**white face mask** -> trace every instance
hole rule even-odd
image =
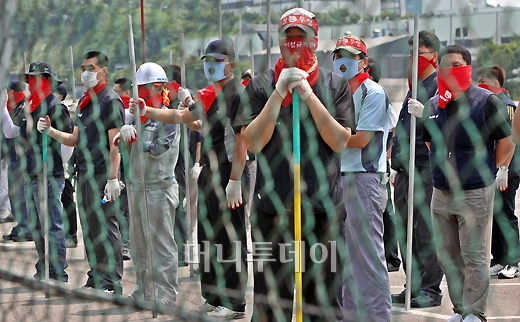
[[[85,86],[86,87],[90,89],[96,86],[99,82],[98,78],[97,80],[97,74],[100,72],[84,71],[81,75],[81,81]]]

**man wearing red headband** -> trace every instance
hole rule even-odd
[[[511,140],[511,122],[505,105],[495,94],[471,84],[471,53],[465,48],[458,45],[449,45],[439,52],[438,94],[430,99],[424,109],[423,117],[424,121],[423,138],[430,150],[431,173],[433,184],[431,211],[438,258],[446,277],[454,314],[448,321],[453,322],[473,322],[486,321],[485,309],[490,277],[490,257],[487,250],[490,246],[490,237],[488,233],[492,220],[493,200],[495,189],[495,181],[498,186],[503,184],[500,172],[506,172],[514,151],[514,146]],[[499,172],[495,179],[498,168]]]
[[[408,216],[409,162],[410,154],[410,136],[412,115],[416,115],[415,169],[413,221],[412,244],[412,275],[410,285],[405,285],[411,289],[411,307],[423,307],[440,306],[442,298],[440,284],[444,275],[438,261],[435,248],[431,226],[431,216],[429,207],[433,190],[428,149],[422,139],[422,131],[423,125],[421,109],[414,110],[415,102],[425,103],[437,93],[437,59],[440,48],[440,41],[435,34],[424,30],[419,32],[418,59],[417,84],[417,101],[411,98],[413,51],[413,37],[410,37],[408,43],[410,47],[410,60],[408,77],[409,90],[403,102],[395,132],[395,136],[392,148],[392,159],[391,166],[396,172],[394,186],[394,199],[396,210],[396,225],[401,233],[399,237],[400,247],[405,270],[407,265],[406,240]],[[392,303],[405,303],[405,289],[401,293],[392,295]]]
[[[318,46],[318,23],[313,13],[301,8],[294,8],[283,14],[278,27],[281,56],[276,63],[274,69],[253,78],[246,88],[246,96],[234,125],[236,131],[241,131],[249,151],[256,153],[258,165],[251,217],[254,244],[261,243],[262,252],[270,254],[268,259],[254,258],[254,281],[255,304],[253,320],[258,321],[291,321],[294,286],[294,263],[288,256],[291,250],[294,212],[292,157],[292,90],[298,90],[300,101],[301,124],[300,131],[301,156],[302,196],[301,204],[302,216],[302,235],[305,242],[303,259],[305,266],[303,277],[304,310],[312,307],[314,315],[308,310],[304,312],[304,319],[311,321],[334,321],[342,318],[337,296],[341,286],[339,279],[341,269],[335,246],[343,244],[340,229],[343,218],[343,204],[340,182],[341,177],[339,152],[343,150],[349,140],[354,127],[354,109],[351,92],[347,80],[332,72],[319,67],[315,52]],[[319,244],[327,256],[318,264],[312,252]]]
[[[514,155],[509,167],[509,171],[499,171],[505,186],[499,187],[499,192],[495,196],[495,204],[493,218],[491,249],[492,258],[491,262],[490,275],[504,279],[515,278],[519,275],[518,263],[520,256],[519,233],[518,217],[515,214],[515,202],[516,192],[520,183],[520,154],[519,149],[515,149]],[[506,104],[510,118],[512,119],[516,109],[516,105],[507,94],[508,92],[503,86],[506,77],[506,73],[504,69],[498,66],[482,67],[477,70],[478,80],[478,86],[489,90],[495,94]]]

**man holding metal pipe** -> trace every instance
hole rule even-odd
[[[255,246],[260,245],[261,253],[254,257],[254,283],[255,303],[253,321],[291,321],[293,304],[295,279],[295,268],[300,266],[290,254],[294,252],[295,229],[301,230],[303,244],[301,261],[305,262],[302,278],[303,316],[311,321],[333,321],[341,318],[340,279],[340,259],[337,255],[338,247],[344,248],[341,236],[343,205],[340,181],[340,161],[339,152],[345,148],[354,127],[354,109],[351,92],[346,79],[320,67],[315,54],[318,44],[318,23],[313,13],[301,8],[296,8],[283,13],[278,26],[281,55],[272,71],[254,77],[248,84],[240,109],[241,113],[234,126],[243,136],[249,151],[255,153],[258,165],[251,217],[254,256],[258,251]],[[303,151],[300,162],[302,183],[301,204],[295,205],[292,164],[292,145],[294,141],[299,142]],[[299,93],[301,121],[300,137],[293,137],[293,90]],[[311,249],[315,249],[319,244],[324,254],[319,263],[313,259]],[[302,228],[294,226],[296,207],[301,207]],[[301,311],[297,302],[297,315]]]
[[[38,120],[38,130],[46,131],[52,138],[65,145],[76,147],[76,164],[78,176],[78,192],[79,213],[84,235],[84,241],[90,268],[85,288],[94,288],[109,293],[122,294],[122,288],[120,283],[123,273],[122,248],[117,215],[119,211],[119,203],[115,201],[119,197],[121,189],[118,174],[120,159],[120,154],[117,147],[111,143],[124,122],[124,108],[120,97],[108,86],[108,59],[105,54],[98,51],[92,51],[83,55],[81,79],[86,88],[84,95],[79,101],[76,122],[73,133],[68,133],[60,131],[51,126],[48,118]]]
[[[147,103],[140,99],[130,102],[131,112],[166,123],[183,124],[203,119],[201,131],[202,138],[200,163],[202,168],[198,181],[199,192],[198,233],[202,295],[206,301],[198,311],[217,318],[239,319],[245,317],[245,293],[247,281],[245,216],[242,191],[242,186],[249,187],[244,172],[247,150],[239,133],[235,133],[231,126],[237,114],[240,103],[240,95],[245,87],[234,77],[235,61],[235,52],[233,46],[225,40],[216,40],[209,43],[204,54],[204,69],[206,78],[214,84],[199,91],[199,103],[195,103],[187,89],[179,88],[178,99],[189,107],[181,110],[149,108]]]

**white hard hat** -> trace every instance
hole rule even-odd
[[[163,82],[168,82],[166,74],[163,68],[159,65],[152,62],[148,62],[141,65],[137,71],[136,76],[137,85],[142,85],[150,83]]]

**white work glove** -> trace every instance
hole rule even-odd
[[[392,169],[390,169],[390,174],[389,181],[391,185],[394,185],[395,184],[395,180],[397,175],[397,171],[396,171]]]
[[[227,186],[225,190],[226,192],[226,196],[228,207],[229,208],[234,210],[235,209],[242,205],[241,183],[241,181],[240,180],[236,181],[230,179]]]
[[[177,97],[180,102],[185,103],[187,98],[191,97],[189,90],[181,87],[179,87],[178,92],[178,97]]]
[[[105,186],[104,193],[108,201],[112,201],[116,199],[120,196],[120,190],[121,192],[119,181],[116,177],[116,179],[111,179],[107,180],[107,182]]]
[[[121,128],[119,134],[120,132],[121,139],[125,141],[126,143],[130,143],[135,141],[137,137],[137,133],[135,128],[131,125],[123,125]]]
[[[294,88],[297,88],[298,91],[301,99],[304,101],[308,100],[307,99],[313,91],[310,85],[306,79],[302,79],[302,80],[292,82],[288,84],[288,92],[292,93]]]
[[[278,78],[276,85],[276,90],[282,98],[285,98],[288,92],[288,84],[297,81],[308,78],[308,73],[300,69],[295,67],[287,68],[282,70]]]
[[[190,169],[190,174],[192,178],[193,179],[197,181],[201,172],[202,168],[199,164],[200,163],[195,163],[191,170]]]
[[[51,123],[50,119],[48,115],[47,115],[44,117],[39,118],[38,122],[37,123],[37,130],[42,133],[43,133],[44,130],[47,134],[51,131]]]
[[[408,101],[408,112],[412,115],[416,116],[418,118],[422,118],[424,107],[424,105],[420,102],[418,100],[412,99],[410,98]]]
[[[144,116],[145,115],[148,108],[144,100],[140,98],[135,99],[131,98],[130,101],[129,105],[129,109],[132,114],[136,114],[139,109],[139,114],[140,116]]]
[[[507,167],[505,170],[499,168],[498,172],[497,173],[495,182],[498,189],[501,192],[506,190],[508,186],[508,171]]]

